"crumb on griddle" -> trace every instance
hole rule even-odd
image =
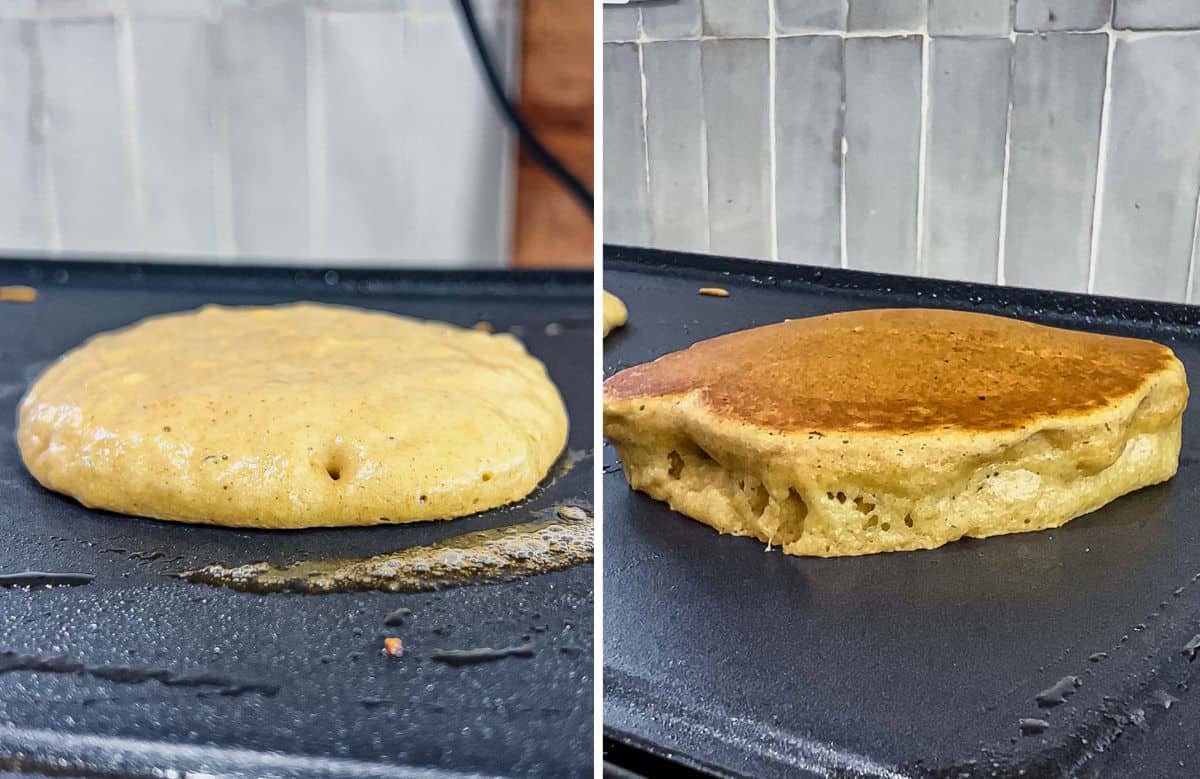
[[[36,289],[29,286],[18,285],[16,286],[4,286],[0,287],[0,302],[6,302],[29,303],[36,301],[38,294]]]
[[[472,327],[477,331],[488,333],[494,332],[494,327],[490,322],[481,320]]]
[[[411,615],[411,609],[402,607],[391,612],[384,618],[384,626],[397,626],[402,625],[405,618]]]
[[[726,289],[717,287],[703,287],[698,290],[699,294],[703,296],[720,297],[728,297],[730,293]]]
[[[397,637],[386,637],[384,640],[383,654],[389,657],[399,657],[403,655],[404,647],[401,639]]]

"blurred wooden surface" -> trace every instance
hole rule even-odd
[[[556,154],[572,172],[591,187],[593,180],[593,59],[594,55],[593,6],[591,0],[527,0],[523,3],[522,62],[520,110],[524,118],[552,152]],[[514,263],[519,266],[552,266],[591,267],[593,259],[593,223],[566,190],[522,151],[519,161]]]

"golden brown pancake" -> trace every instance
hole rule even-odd
[[[1069,331],[996,316],[928,309],[856,311],[789,321],[714,338],[616,374],[604,384],[604,434],[616,447],[631,485],[722,532],[756,537],[791,554],[828,556],[932,548],[953,540],[1056,527],[1135,489],[1171,478],[1177,469],[1182,411],[1189,396],[1183,366],[1168,348],[1149,341]]]
[[[514,338],[373,311],[314,304],[247,308],[216,307],[150,318],[129,327],[96,336],[49,367],[20,403],[17,438],[25,465],[46,488],[71,495],[87,506],[164,519],[250,527],[279,528],[396,523],[466,515],[521,499],[544,477],[566,443],[567,419],[561,398],[542,365]]]

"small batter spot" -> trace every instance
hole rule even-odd
[[[38,294],[35,288],[28,286],[4,286],[0,288],[0,302],[6,302],[29,303],[36,301]]]

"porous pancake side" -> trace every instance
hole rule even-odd
[[[1181,439],[1181,415],[1188,394],[1181,364],[1148,381],[1145,389],[1113,407],[1081,418],[1052,421],[1016,436],[948,434],[899,436],[863,435],[841,440],[746,430],[703,414],[703,407],[683,397],[606,404],[605,433],[616,448],[632,486],[723,533],[752,536],[793,555],[838,556],[933,548],[963,537],[981,537],[1057,527],[1135,489],[1167,480],[1176,472]]]

